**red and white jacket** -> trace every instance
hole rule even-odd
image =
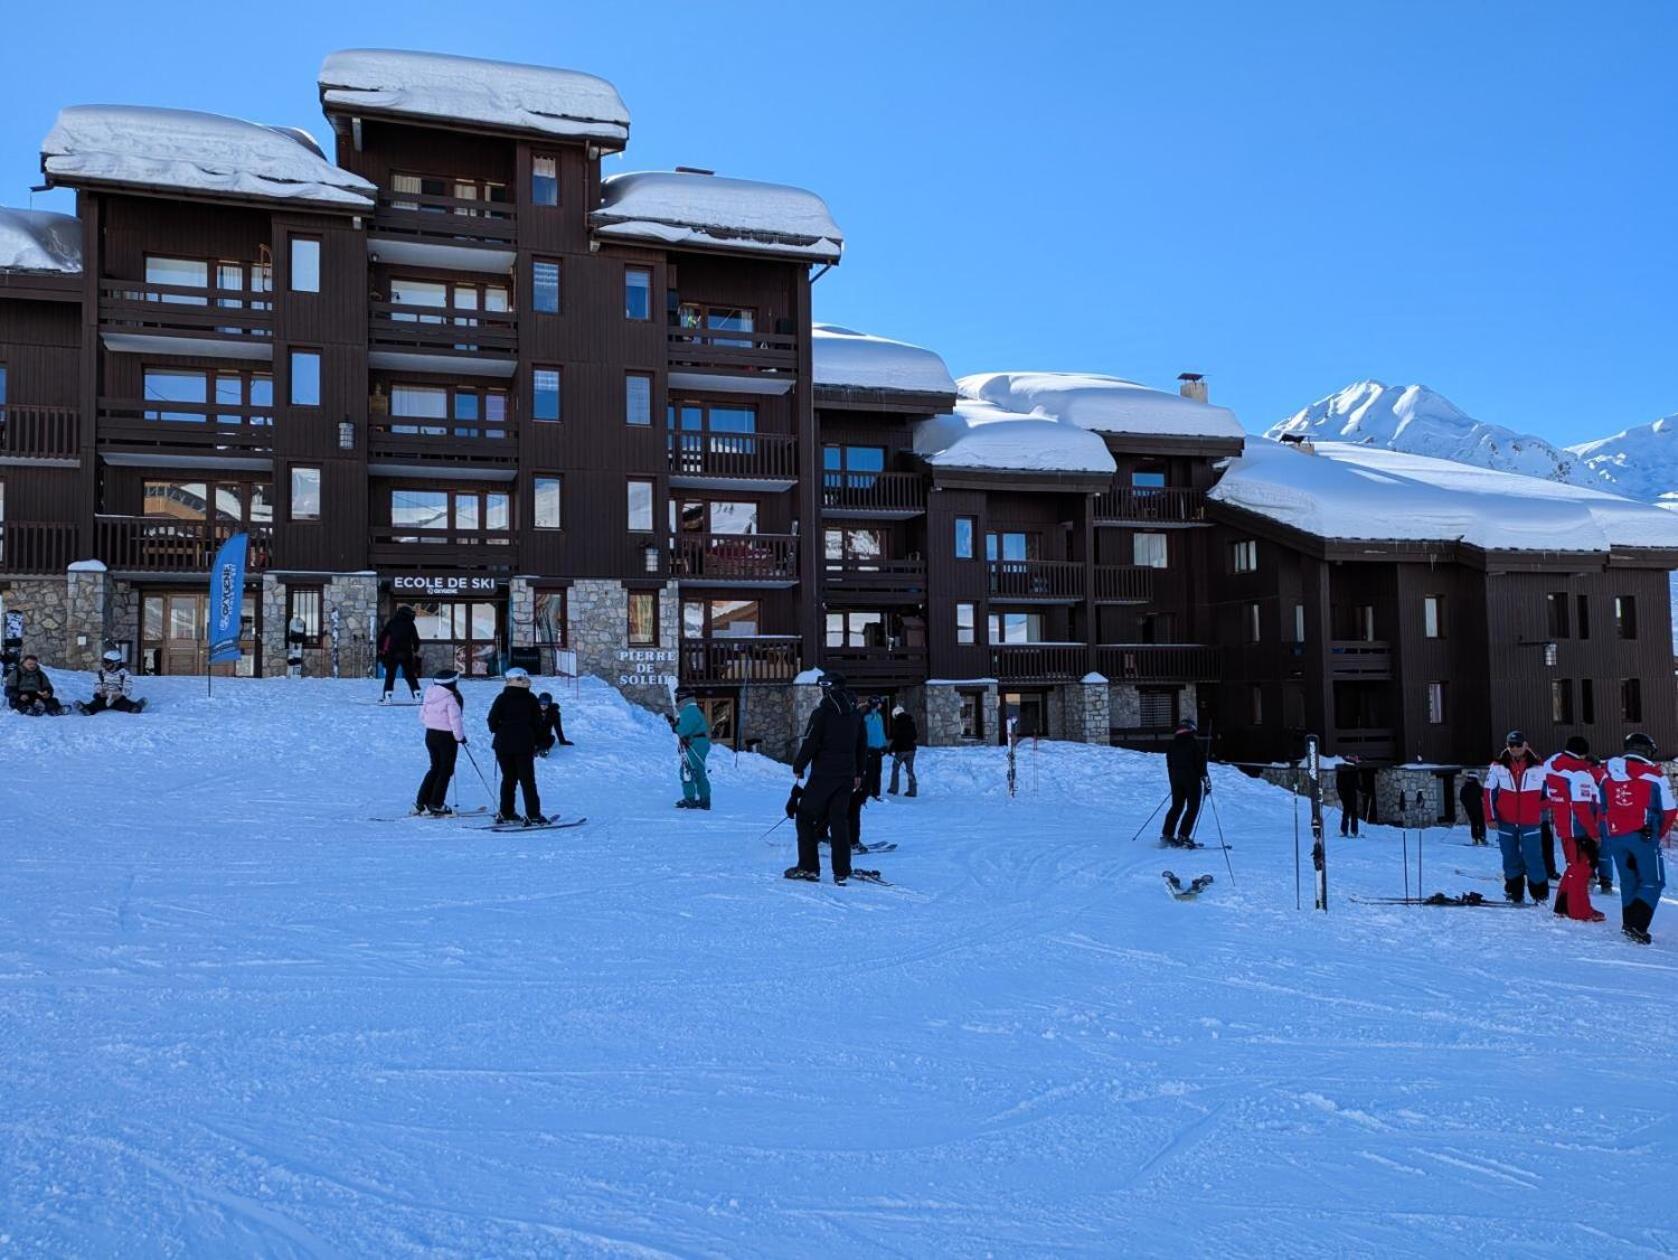
[[[1678,800],[1660,766],[1635,754],[1611,759],[1606,765],[1606,776],[1601,784],[1605,806],[1606,829],[1610,835],[1619,836],[1639,833],[1647,828],[1655,838],[1664,841],[1678,817]]]
[[[1563,839],[1584,838],[1600,839],[1601,794],[1599,784],[1605,772],[1585,758],[1562,751],[1545,762],[1547,801],[1556,835]]]
[[[1540,824],[1546,801],[1546,766],[1532,757],[1515,761],[1506,754],[1490,765],[1485,785],[1492,809],[1492,818],[1499,824],[1536,827]]]

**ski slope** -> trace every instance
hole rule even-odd
[[[146,714],[36,720],[0,713],[0,1256],[1432,1256],[1669,1255],[1678,1249],[1678,1057],[1673,1054],[1678,909],[1664,908],[1647,950],[1611,930],[1532,911],[1376,908],[1345,899],[1402,891],[1398,833],[1331,843],[1331,913],[1294,910],[1293,799],[1229,770],[1215,770],[1217,814],[1233,848],[1234,884],[1218,852],[1166,852],[1130,838],[1163,791],[1159,758],[1068,744],[1021,750],[1019,798],[1007,798],[1000,749],[923,752],[921,798],[868,807],[865,837],[902,844],[875,861],[897,888],[786,883],[791,823],[773,834],[791,773],[758,757],[713,756],[717,806],[708,816],[676,810],[675,748],[664,724],[591,681],[565,708],[571,747],[538,766],[548,809],[592,820],[578,830],[504,836],[437,821],[367,822],[406,809],[424,766],[415,711],[375,707],[371,682],[272,681],[157,680]],[[1496,855],[1433,830],[1424,855],[1427,888],[1486,890]],[[489,684],[466,685],[472,747],[487,770]],[[1198,902],[1172,902],[1159,875],[1217,877]],[[464,760],[463,806],[483,798]]]

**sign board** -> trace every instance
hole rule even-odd
[[[391,592],[400,595],[443,597],[495,596],[501,592],[501,582],[492,576],[448,574],[422,574],[393,575],[389,580]]]
[[[618,650],[617,655],[619,673],[617,682],[619,686],[664,686],[667,679],[676,673],[677,654],[675,649],[639,648]]]
[[[231,536],[218,550],[213,564],[209,591],[208,636],[208,659],[211,664],[240,659],[243,593],[248,543],[247,534],[238,533]]]

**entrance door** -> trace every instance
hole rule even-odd
[[[164,637],[160,672],[171,675],[192,674],[199,672],[201,667],[207,599],[205,594],[171,593],[161,597],[163,604]]]
[[[142,609],[142,638],[139,671],[172,675],[191,675],[204,673],[207,650],[205,639],[210,599],[205,591],[165,591],[145,594]],[[242,600],[240,640],[241,656],[238,661],[217,664],[211,672],[220,676],[254,676],[256,672],[257,600],[253,594],[246,594]]]

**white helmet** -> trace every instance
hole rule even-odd
[[[528,688],[531,684],[531,679],[528,671],[520,667],[512,667],[504,671],[503,678],[506,685]]]
[[[112,648],[105,651],[102,657],[103,662],[108,665],[121,665],[123,660],[122,654],[120,650]]]

